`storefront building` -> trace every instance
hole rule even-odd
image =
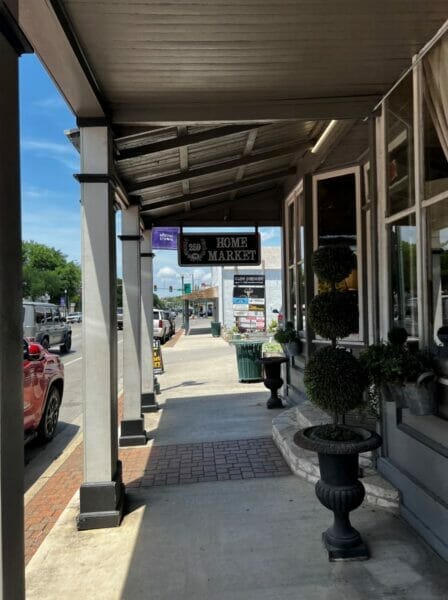
[[[332,121],[311,151],[324,157],[318,167],[311,171],[304,171],[289,184],[284,206],[284,303],[287,319],[294,322],[304,342],[302,355],[294,359],[288,371],[288,397],[293,401],[303,400],[303,370],[308,357],[324,342],[316,338],[306,322],[307,305],[318,288],[309,261],[313,250],[322,245],[338,243],[349,244],[356,254],[357,266],[345,283],[358,298],[359,316],[359,332],[342,342],[356,354],[367,345],[387,338],[387,332],[394,326],[405,327],[411,342],[437,356],[443,354],[437,333],[441,326],[448,326],[448,35],[445,31],[414,57],[413,65],[378,104],[373,118],[344,125],[347,129],[341,129],[341,122]],[[385,442],[378,463],[378,470],[398,488],[401,494],[401,514],[444,558],[448,557],[448,379],[439,375],[437,389],[438,408],[435,415],[415,416],[391,403],[384,403],[380,425]]]

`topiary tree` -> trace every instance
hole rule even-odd
[[[337,285],[351,273],[356,263],[355,255],[349,246],[325,246],[315,251],[312,258],[312,267],[320,282],[330,285],[330,290],[316,295],[310,304],[308,312],[309,323],[317,334],[331,341],[331,345],[320,349],[312,357],[305,368],[304,383],[310,400],[325,411],[333,416],[333,424],[337,425],[341,416],[363,404],[363,394],[367,381],[363,370],[358,360],[344,348],[337,347],[337,340],[357,332],[359,316],[356,296],[350,290],[337,290]]]

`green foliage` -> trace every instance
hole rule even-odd
[[[401,327],[393,327],[388,333],[388,339],[391,345],[402,346],[405,344],[408,337],[407,331]]]
[[[59,304],[60,297],[67,291],[69,301],[78,303],[81,283],[81,269],[74,261],[67,261],[67,257],[60,251],[48,246],[31,241],[24,241],[22,245],[22,261],[24,296],[36,300],[49,293],[50,301]]]
[[[311,357],[305,369],[304,376],[304,382],[307,393],[311,401],[326,412],[332,415],[340,415],[361,406],[363,402],[363,394],[366,384],[365,374],[358,360],[350,353],[343,348],[325,347],[319,350]]]
[[[386,383],[403,384],[406,382],[415,382],[421,374],[431,369],[431,356],[425,352],[412,353],[405,345],[379,343],[371,345],[364,351],[360,354],[360,361],[370,385],[372,385],[378,390],[380,386]]]
[[[275,341],[281,344],[287,343],[294,342],[300,339],[299,334],[294,328],[293,322],[287,321],[284,329],[278,328],[274,336]]]
[[[165,303],[160,299],[158,295],[154,293],[153,296],[153,304],[154,308],[160,309],[164,309],[165,307]]]
[[[333,340],[344,338],[353,333],[357,332],[359,319],[357,300],[356,296],[352,293],[347,291],[337,291],[323,292],[314,297],[309,307],[309,311],[308,315],[310,323],[315,332],[323,337]]]
[[[312,266],[313,270],[320,281],[328,283],[333,286],[348,277],[356,265],[355,255],[349,246],[342,246],[330,245],[321,247],[314,252],[312,258]]]
[[[273,319],[269,324],[267,329],[269,333],[275,333],[278,327],[278,325],[277,321]]]

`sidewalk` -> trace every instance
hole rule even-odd
[[[120,450],[129,500],[129,511],[119,528],[78,533],[75,524],[78,507],[77,489],[81,478],[81,449],[80,445],[27,503],[34,506],[35,525],[39,529],[41,510],[52,512],[52,522],[36,544],[27,569],[27,598],[42,600],[63,599],[236,600],[372,600],[389,598],[412,600],[441,600],[447,597],[448,576],[446,563],[429,550],[393,512],[364,506],[353,514],[354,525],[360,528],[371,549],[372,559],[366,562],[328,563],[319,538],[331,521],[331,514],[317,502],[312,484],[292,475],[272,441],[272,419],[279,411],[266,411],[267,391],[262,384],[239,384],[233,347],[209,334],[181,337],[173,347],[163,348],[166,373],[159,378],[162,389],[160,413],[147,415],[147,426],[154,439],[146,446]],[[65,498],[60,491],[66,485]]]

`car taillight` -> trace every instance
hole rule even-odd
[[[160,318],[159,320],[159,328],[162,328],[163,326],[163,322]]]

